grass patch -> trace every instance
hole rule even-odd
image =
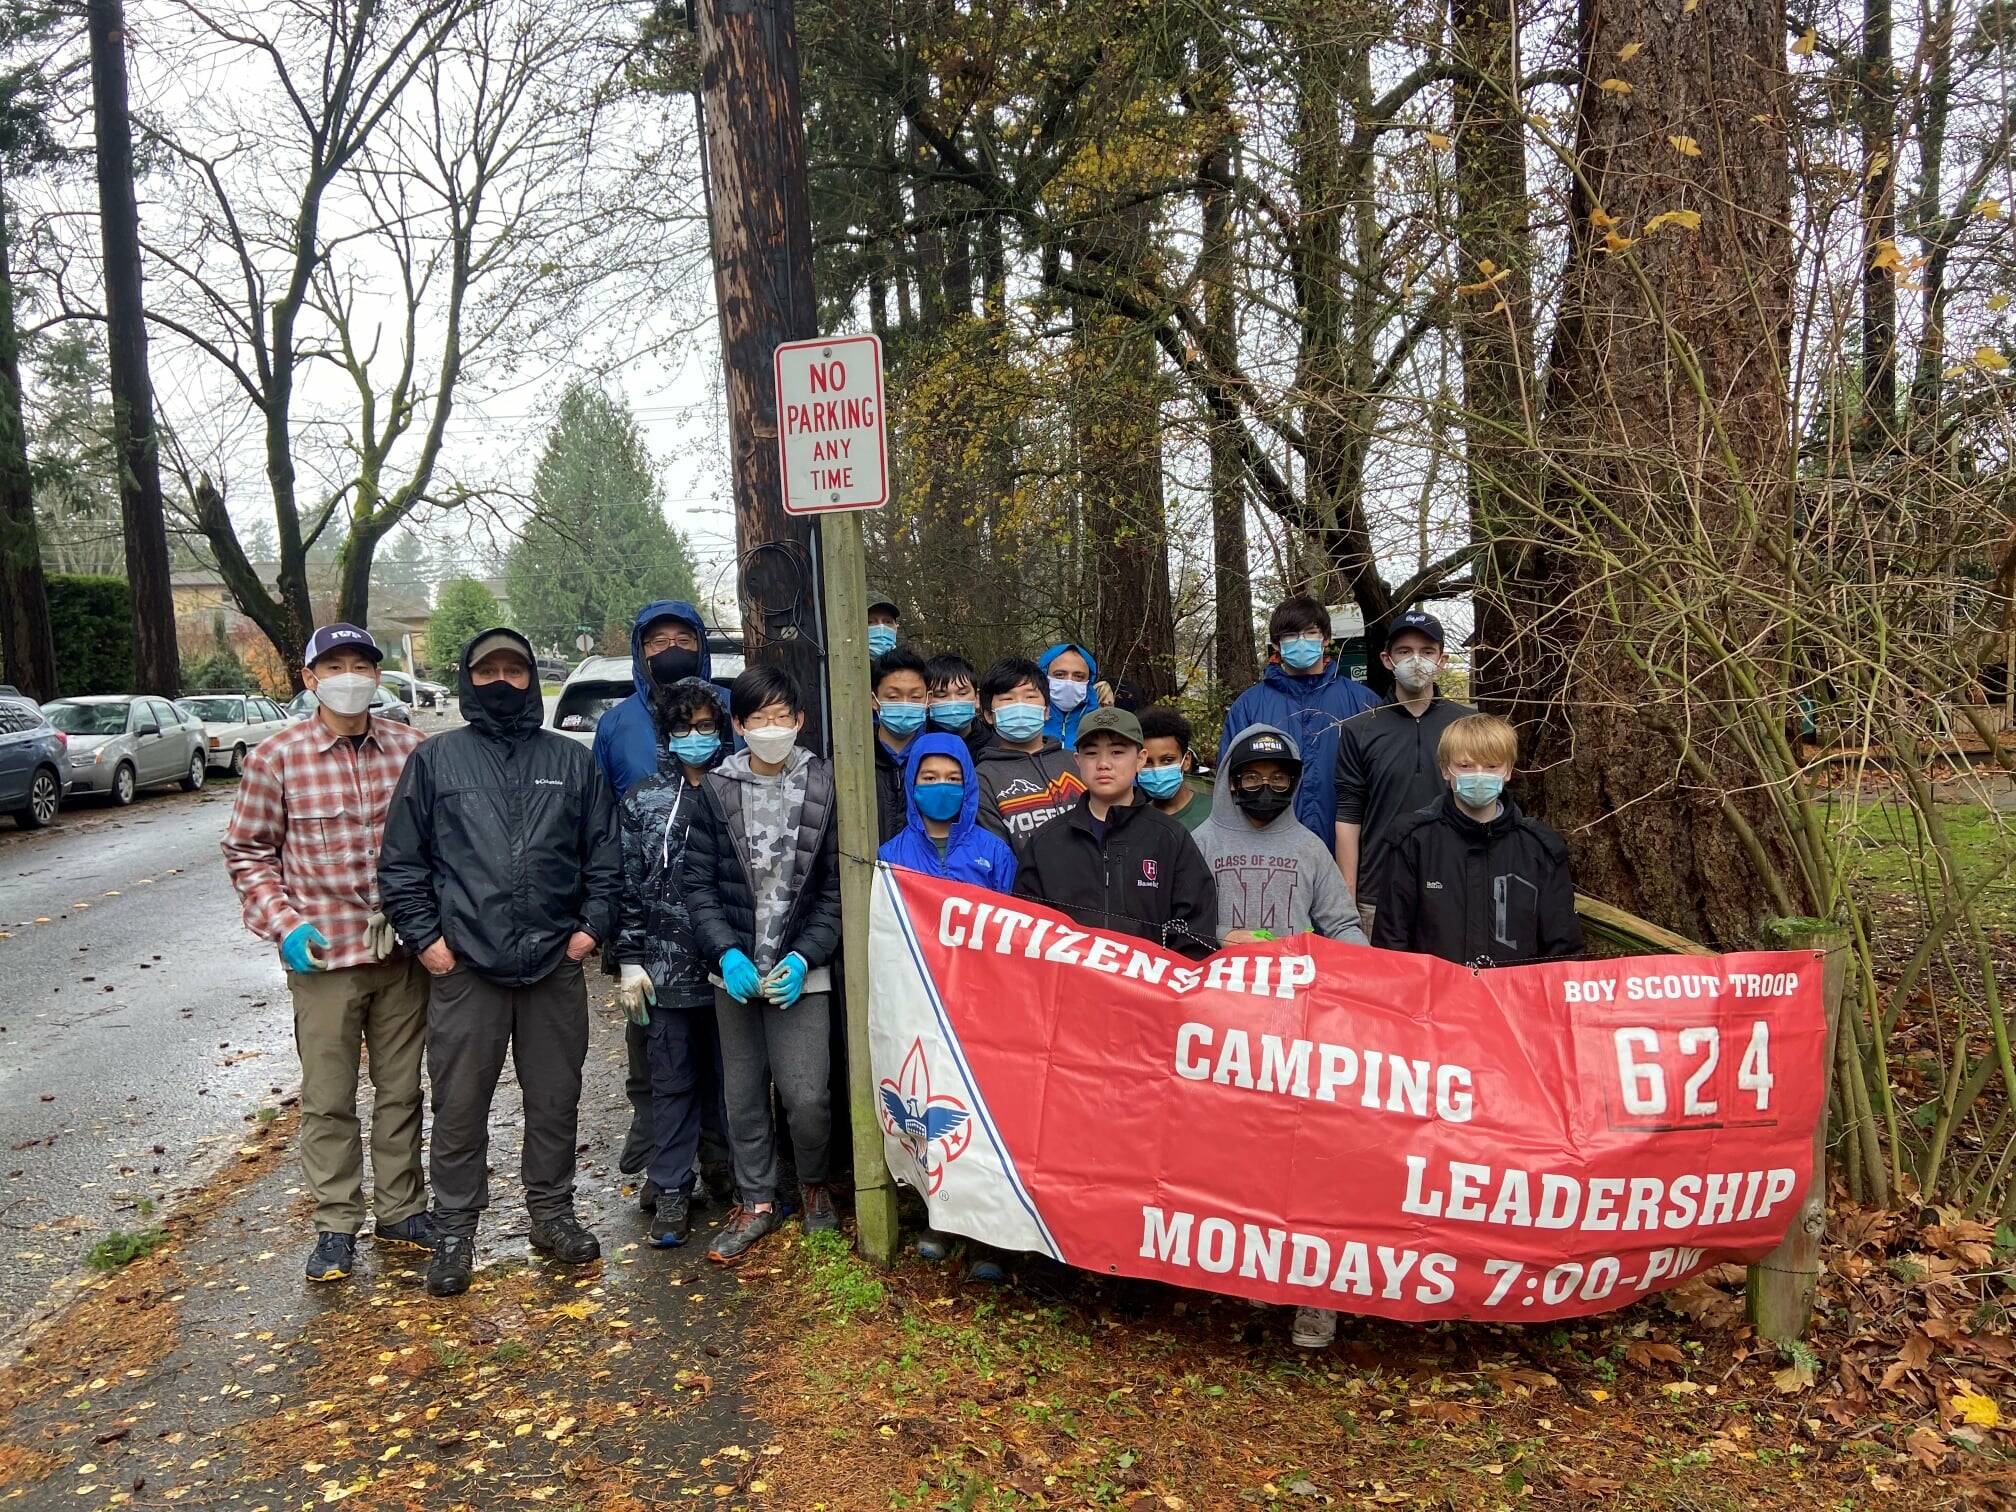
[[[151,1227],[146,1229],[129,1232],[115,1229],[94,1245],[86,1255],[86,1263],[94,1270],[109,1272],[129,1264],[151,1253],[168,1239],[164,1228]]]
[[[1828,812],[1828,827],[1846,826],[1846,839],[1855,854],[1852,864],[1856,879],[1903,898],[1940,895],[1937,860],[1910,807],[1895,801],[1846,801]],[[2001,873],[2008,885],[1986,887],[1976,900],[1976,908],[1988,926],[2016,929],[2016,816],[2002,815],[1984,805],[1954,802],[1938,806],[1959,872],[1957,882],[1964,892]]]
[[[840,1232],[828,1230],[804,1234],[798,1244],[806,1263],[809,1280],[841,1321],[852,1321],[858,1317],[881,1312],[887,1304],[887,1290],[883,1282],[856,1256],[849,1241]]]

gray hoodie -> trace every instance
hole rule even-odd
[[[1327,937],[1361,945],[1369,944],[1362,930],[1356,905],[1330,851],[1297,818],[1292,803],[1262,828],[1256,828],[1232,800],[1230,767],[1221,764],[1216,780],[1212,812],[1193,838],[1214,874],[1219,900],[1218,928],[1221,937],[1231,930],[1266,930],[1281,936],[1313,931]],[[1234,743],[1261,732],[1278,735],[1300,761],[1300,749],[1292,736],[1270,725],[1254,724],[1235,734]],[[1324,780],[1328,773],[1315,773],[1315,780]]]

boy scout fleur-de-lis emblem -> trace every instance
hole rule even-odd
[[[884,1131],[896,1137],[925,1172],[928,1194],[935,1194],[941,1186],[945,1167],[964,1153],[971,1141],[970,1112],[958,1098],[932,1091],[929,1065],[919,1036],[910,1049],[895,1080],[883,1078],[878,1085]]]

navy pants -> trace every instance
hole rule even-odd
[[[649,1180],[662,1192],[690,1195],[694,1188],[694,1163],[703,1141],[724,1154],[727,1141],[718,1035],[711,1001],[702,1006],[686,1007],[663,1004],[650,1009],[651,1022],[644,1030],[650,1075],[652,1151],[647,1170]]]

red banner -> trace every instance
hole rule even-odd
[[[1821,965],[1813,952],[1629,958],[1474,971],[1434,959],[1305,937],[1228,948],[1199,964],[1135,939],[1083,928],[1041,906],[884,866],[874,896],[871,1040],[890,1170],[926,1195],[936,1227],[1087,1268],[1290,1304],[1417,1320],[1463,1317],[1531,1321],[1614,1309],[1724,1259],[1756,1259],[1780,1241],[1811,1178],[1811,1141],[1825,1089]]]

